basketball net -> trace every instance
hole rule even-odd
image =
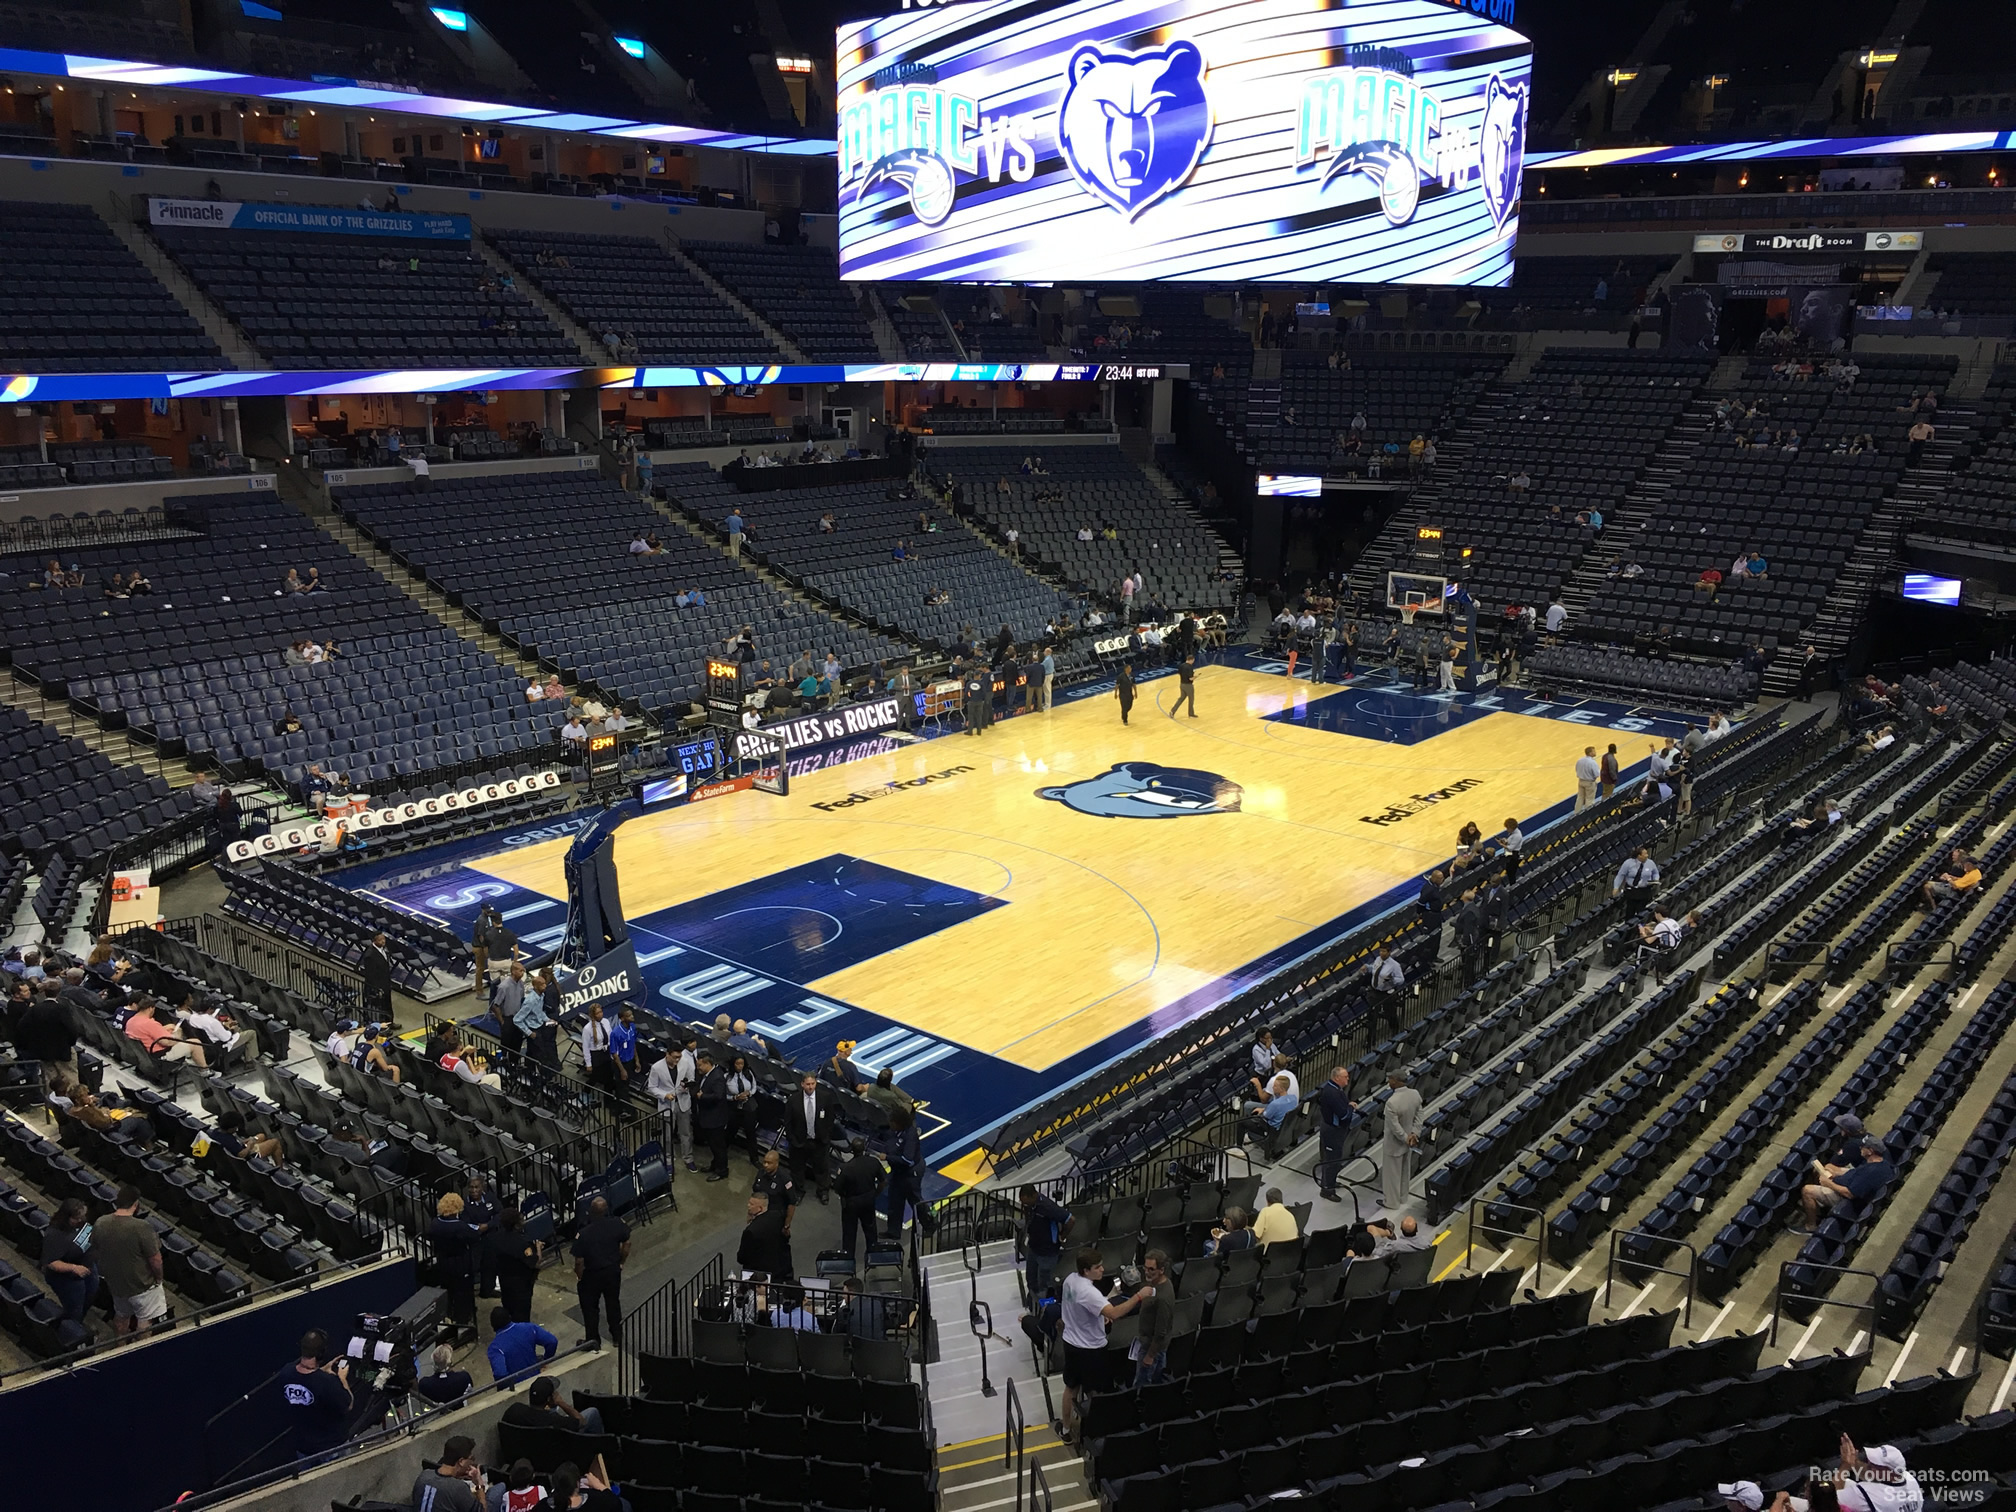
[[[1409,604],[1403,603],[1399,610],[1403,625],[1412,626],[1419,608],[1418,604]]]

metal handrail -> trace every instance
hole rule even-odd
[[[1031,1460],[1029,1467],[1029,1498],[1032,1512],[1054,1512],[1054,1498],[1040,1461]],[[1018,1498],[1017,1512],[1020,1506]]]
[[[1603,1307],[1611,1306],[1611,1292],[1618,1264],[1619,1241],[1631,1236],[1640,1236],[1686,1250],[1689,1256],[1689,1266],[1683,1271],[1642,1261],[1625,1261],[1627,1266],[1645,1273],[1674,1276],[1685,1282],[1682,1326],[1690,1329],[1696,1289],[1695,1269],[1698,1262],[1698,1251],[1695,1246],[1676,1239],[1669,1239],[1640,1228],[1613,1230],[1609,1236],[1609,1249],[1603,1293]]]
[[[1021,1406],[1013,1377],[1008,1380],[1004,1411],[1004,1469],[1012,1466],[1015,1481],[1014,1502],[1016,1512],[1020,1512],[1023,1493],[1024,1460],[1026,1453],[1026,1417]]]
[[[1478,1227],[1478,1208],[1487,1204],[1496,1208],[1532,1215],[1538,1222],[1534,1284],[1535,1291],[1541,1286],[1548,1257],[1547,1250],[1548,1226],[1544,1209],[1476,1195],[1467,1203],[1466,1255],[1474,1257]],[[1507,1242],[1500,1249],[1509,1249],[1510,1240],[1524,1237],[1523,1233],[1513,1234],[1503,1229],[1494,1229],[1487,1223],[1484,1229],[1487,1235],[1494,1233],[1507,1235]]]
[[[1875,1296],[1882,1279],[1876,1272],[1857,1268],[1801,1261],[1796,1259],[1780,1262],[1778,1278],[1774,1286],[1770,1346],[1776,1347],[1786,1293],[1786,1279],[1790,1270],[1799,1266],[1814,1270],[1832,1272],[1838,1275],[1854,1275],[1866,1277],[1872,1282],[1872,1293],[1868,1301],[1858,1303],[1828,1296],[1800,1292],[1792,1294],[1818,1307],[1835,1306],[1869,1314],[1873,1332],[1876,1311]]]

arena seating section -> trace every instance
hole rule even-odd
[[[0,205],[0,252],[10,273],[5,291],[0,293],[0,365],[43,373],[215,368],[222,365],[222,354],[209,336],[88,206],[14,201]]]
[[[783,354],[739,312],[726,304],[660,245],[647,238],[501,230],[488,233],[489,240],[528,278],[598,342],[609,331],[634,338],[640,363],[686,365],[777,363]],[[541,252],[568,260],[566,267],[538,264]]]
[[[17,674],[173,754],[200,756],[237,775],[266,774],[294,785],[316,761],[373,791],[413,790],[423,778],[528,766],[552,746],[560,712],[526,708],[516,674],[461,639],[269,492],[174,497],[168,519],[180,528],[169,538],[68,550],[87,573],[87,587],[63,592],[13,588],[2,636]],[[151,597],[109,601],[101,593],[111,573],[143,569],[156,589]],[[283,657],[301,639],[339,643],[338,661],[291,667]],[[310,595],[282,594],[285,572],[319,569],[326,589]],[[274,727],[291,710],[304,728],[283,736]]]
[[[879,291],[880,300],[908,358],[950,361],[959,358],[951,334],[943,318],[935,309],[912,310],[903,303],[903,295],[899,288],[886,286]]]
[[[2016,431],[2007,426],[2012,403],[2016,398],[2016,367],[2004,365],[1993,370],[1984,397],[1974,405],[1980,416],[1970,449],[1956,464],[1961,468],[1938,497],[1926,503],[1921,513],[1921,527],[1929,534],[2005,546],[2016,542]]]
[[[1525,381],[1473,413],[1464,454],[1421,505],[1420,519],[1443,526],[1445,538],[1476,550],[1464,584],[1488,615],[1513,604],[1545,606],[1595,542],[1595,530],[1574,520],[1578,513],[1595,507],[1612,517],[1695,394],[1712,364],[1704,357],[1666,357],[1654,352],[1549,349]],[[1372,543],[1354,574],[1383,594],[1385,569],[1404,565],[1411,550],[1414,516],[1396,516]],[[1509,480],[1523,470],[1532,484],[1524,494],[1509,489]]]
[[[1260,470],[1317,472],[1345,462],[1338,444],[1356,413],[1366,418],[1363,440],[1368,452],[1392,442],[1400,448],[1402,464],[1413,435],[1446,434],[1452,422],[1465,413],[1503,365],[1502,357],[1466,354],[1353,354],[1350,368],[1329,368],[1327,357],[1313,352],[1283,352],[1281,380],[1252,379],[1246,370],[1227,363],[1224,378],[1208,381],[1206,402],[1223,423],[1248,462]]]
[[[1676,260],[1670,255],[1617,258],[1613,256],[1522,257],[1516,260],[1509,288],[1483,292],[1493,323],[1517,311],[1527,324],[1552,328],[1593,325],[1622,327],[1650,284]],[[1599,282],[1603,287],[1603,298],[1596,298]]]
[[[972,290],[954,286],[943,286],[940,298],[969,362],[1043,362],[1050,354],[1038,331],[1027,323],[1005,319],[990,290]]]
[[[976,517],[998,539],[1011,527],[1018,530],[1024,559],[1085,592],[1108,594],[1125,573],[1143,570],[1146,591],[1174,608],[1226,609],[1236,604],[1241,585],[1221,580],[1222,539],[1182,503],[1169,500],[1113,445],[1072,445],[1040,450],[1045,475],[1025,476],[1019,468],[1031,451],[1023,448],[951,447],[931,449],[925,466],[934,475],[948,473],[963,485],[966,502]],[[1107,541],[1098,533],[1109,523],[1119,531],[1119,541]],[[1087,544],[1076,539],[1079,527],[1092,527],[1096,538]]]
[[[520,650],[638,711],[681,714],[704,693],[704,662],[746,624],[753,625],[757,646],[779,675],[800,650],[833,651],[852,672],[909,652],[891,637],[845,623],[794,602],[609,481],[565,474],[440,481],[421,504],[411,484],[369,484],[333,490],[344,515],[455,602],[474,612]],[[627,551],[632,538],[647,531],[660,535],[666,554],[634,557]],[[707,596],[705,607],[678,609],[675,594],[698,588]],[[670,493],[685,474],[665,467],[657,475]]]
[[[833,253],[822,248],[699,241],[682,242],[682,250],[767,322],[779,330],[813,362],[874,362],[881,359],[872,333],[850,286],[840,283]]]
[[[114,850],[165,828],[200,808],[186,791],[172,791],[164,779],[112,762],[81,741],[10,708],[0,711],[0,823],[0,917],[12,918],[31,868],[43,877],[32,907],[43,927],[60,934],[76,910],[83,886]]]
[[[1800,384],[1771,378],[1769,359],[1753,360],[1734,399],[1766,408],[1754,425],[1775,430],[1797,428],[1804,444],[1796,454],[1768,445],[1739,446],[1737,430],[1713,430],[1685,473],[1662,492],[1641,532],[1619,537],[1619,559],[1638,561],[1645,575],[1600,589],[1589,608],[1585,626],[1595,635],[1621,637],[1657,629],[1670,635],[1675,647],[1698,651],[1763,644],[1767,650],[1790,645],[1816,614],[1871,516],[1904,471],[1909,400],[1924,389],[1943,390],[1953,359],[1878,356],[1862,358],[1863,374],[1849,394],[1817,379]],[[1755,546],[1771,569],[1765,581],[1727,578],[1734,556]],[[1875,435],[1879,450],[1851,456],[1833,449],[1863,432]],[[1712,565],[1726,577],[1713,597],[1692,586],[1699,573]]]
[[[2016,253],[1939,250],[1928,255],[1928,267],[1940,275],[1923,302],[1933,308],[1967,316],[1978,315],[2001,316],[2016,314]]]
[[[525,365],[577,366],[582,354],[524,294],[512,290],[484,293],[479,286],[492,270],[464,243],[154,226],[153,233],[201,291],[242,329],[254,345],[281,366],[309,368]]]
[[[742,511],[757,559],[825,599],[880,626],[885,633],[950,646],[966,632],[990,641],[999,625],[1009,625],[1019,643],[1039,639],[1047,623],[1070,612],[1070,601],[995,552],[963,525],[926,500],[889,500],[887,483],[874,482],[743,495],[718,475],[690,468],[666,480],[666,496],[717,531],[732,506]],[[925,597],[940,588],[952,595],[947,606],[926,606]],[[917,528],[920,509],[928,511],[938,529],[922,534]],[[895,562],[890,553],[899,540],[908,540],[907,561]],[[835,514],[836,530],[822,533],[818,520],[826,512]]]

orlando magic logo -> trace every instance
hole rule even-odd
[[[1117,764],[1104,774],[1064,786],[1037,789],[1037,796],[1063,803],[1074,811],[1094,816],[1157,819],[1239,811],[1244,793],[1240,786],[1215,773],[1195,769],[1168,767],[1150,762],[1139,761]]]
[[[1186,184],[1210,144],[1213,120],[1204,85],[1205,62],[1196,44],[1179,39],[1157,49],[1129,52],[1085,44],[1071,54],[1057,121],[1058,146],[1072,174],[1085,189],[1131,219]]]
[[[947,220],[954,209],[956,188],[952,172],[943,159],[929,152],[914,150],[883,159],[876,164],[863,181],[862,193],[884,180],[897,182],[906,189],[913,214],[925,225],[935,227]]]
[[[1493,74],[1487,84],[1481,145],[1481,177],[1485,200],[1497,228],[1501,230],[1519,201],[1523,159],[1523,140],[1530,89],[1526,83],[1508,87],[1499,75]]]

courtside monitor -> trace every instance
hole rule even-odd
[[[1949,607],[1960,606],[1963,583],[1962,579],[1915,573],[1906,573],[1903,578],[1902,595],[1905,599]]]
[[[839,254],[842,277],[859,280],[1333,282],[1505,285],[1512,277],[1532,46],[1522,35],[1442,0],[1232,0],[1081,0],[1042,9],[1019,0],[975,0],[851,22],[837,33]]]
[[[1319,498],[1322,493],[1322,477],[1318,475],[1281,475],[1258,473],[1256,480],[1256,492],[1261,497]]]

